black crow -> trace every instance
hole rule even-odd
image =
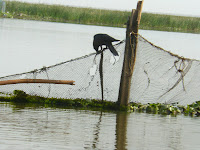
[[[100,45],[101,51],[102,49],[103,51],[102,46],[105,45],[107,49],[108,47],[109,49],[112,53],[114,56],[119,56],[118,53],[114,47],[113,48],[112,42],[119,41],[121,41],[113,38],[114,37],[112,37],[106,34],[98,34],[94,35],[93,45],[94,49],[98,52],[96,53],[100,52],[98,50]]]

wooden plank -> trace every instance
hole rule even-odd
[[[121,105],[128,105],[129,101],[130,89],[131,85],[131,81],[135,63],[136,58],[137,44],[138,41],[137,41],[139,25],[140,22],[142,9],[143,1],[139,1],[137,5],[137,9],[136,10],[132,10],[131,18],[129,19],[127,23],[126,38],[126,44],[125,49],[124,60],[121,78],[120,85],[118,100],[118,103]]]
[[[64,84],[75,85],[74,82],[76,81],[68,80],[54,80],[40,79],[17,79],[15,80],[10,80],[0,81],[0,85],[14,84],[25,83],[41,83],[56,84]]]

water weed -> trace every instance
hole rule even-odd
[[[177,104],[175,105],[157,103],[147,104],[136,103],[132,102],[127,106],[119,106],[117,102],[105,101],[98,100],[92,99],[70,99],[52,98],[48,98],[37,96],[29,95],[24,92],[25,91],[18,90],[14,90],[13,93],[5,97],[1,96],[0,101],[6,102],[10,102],[17,105],[23,104],[21,105],[29,105],[34,104],[46,107],[67,108],[91,110],[110,111],[119,111],[128,112],[147,113],[151,114],[170,115],[175,116],[179,114],[183,114],[187,116],[200,116],[200,101],[194,103],[186,106],[181,106]]]

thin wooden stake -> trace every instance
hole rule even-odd
[[[104,98],[103,85],[103,52],[102,50],[101,55],[99,67],[100,79],[101,87],[102,101],[102,103]]]

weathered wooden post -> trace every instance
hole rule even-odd
[[[131,85],[131,81],[134,68],[134,63],[135,65],[137,47],[138,37],[138,32],[141,16],[142,8],[143,4],[143,0],[142,1],[138,1],[136,10],[132,10],[131,16],[128,21],[127,23],[126,36],[126,44],[125,49],[124,60],[121,78],[120,85],[118,100],[119,105],[128,105],[129,101],[130,89]]]

